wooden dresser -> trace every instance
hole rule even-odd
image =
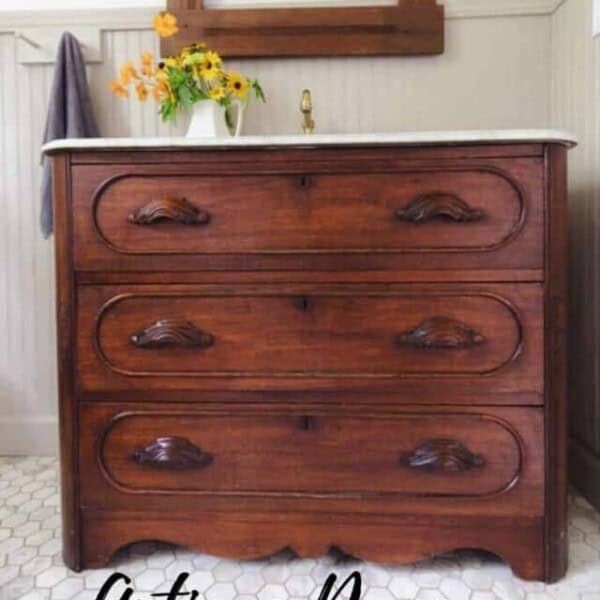
[[[228,557],[255,558],[289,547],[302,556],[320,556],[333,546],[355,556],[385,563],[412,561],[456,548],[482,548],[502,556],[523,578],[553,581],[563,576],[567,565],[566,512],[566,156],[571,140],[557,132],[496,133],[492,138],[383,136],[377,142],[364,138],[241,139],[230,144],[128,140],[60,142],[45,148],[54,158],[64,557],[73,570],[105,565],[117,548],[153,538]]]

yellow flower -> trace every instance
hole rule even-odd
[[[208,51],[203,55],[203,59],[200,65],[200,71],[203,78],[208,81],[214,80],[221,76],[221,64],[222,62],[220,56],[216,52]]]
[[[164,61],[164,63],[167,67],[178,68],[181,66],[181,61],[180,57],[167,57]]]
[[[146,101],[148,97],[148,89],[145,83],[141,81],[139,81],[136,85],[136,87],[135,87],[138,99],[142,102]]]
[[[218,85],[209,90],[209,95],[212,100],[218,101],[224,98],[226,94],[225,88],[221,85]]]
[[[174,100],[174,95],[170,85],[167,80],[158,80],[152,91],[153,97],[156,102],[160,102],[166,98],[169,97]]]
[[[176,34],[179,30],[177,26],[177,20],[175,16],[167,12],[159,13],[154,16],[153,23],[153,27],[160,37],[170,37]]]
[[[128,98],[130,94],[129,92],[121,82],[117,80],[110,81],[110,88],[113,93],[117,96],[123,98]]]
[[[133,79],[140,78],[132,61],[128,61],[121,67],[120,74],[120,80],[123,85],[129,85]]]
[[[161,102],[165,96],[169,95],[168,94],[165,83],[162,81],[158,81],[154,87],[152,91],[153,98],[157,102]]]
[[[244,99],[247,97],[249,89],[249,81],[242,75],[236,72],[229,72],[226,77],[227,84],[227,88],[230,94],[235,97],[239,99]]]
[[[185,55],[182,62],[183,66],[196,66],[204,61],[204,54],[197,52]]]
[[[154,68],[153,66],[154,62],[154,58],[152,52],[143,52],[141,58],[142,69],[142,74],[147,77],[152,77]]]

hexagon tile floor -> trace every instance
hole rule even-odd
[[[362,600],[600,600],[600,516],[581,497],[572,497],[570,505],[570,542],[571,565],[567,577],[556,585],[523,582],[513,577],[509,568],[494,557],[474,552],[460,552],[410,566],[387,568],[332,554],[319,560],[298,559],[283,552],[264,561],[237,562],[199,554],[162,544],[139,544],[122,551],[114,560],[111,568],[74,574],[64,567],[61,558],[59,501],[56,460],[52,458],[22,457],[0,459],[0,600],[94,600],[106,578],[117,570],[132,578],[135,591],[130,600],[152,599],[152,593],[168,592],[181,571],[190,573],[186,586],[187,591],[198,590],[197,600],[317,600],[327,577],[334,572],[342,580],[353,571],[360,571],[363,580]],[[119,600],[125,589],[124,584],[118,584],[106,600]],[[180,598],[193,600],[192,594]]]

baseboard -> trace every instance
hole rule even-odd
[[[570,481],[583,495],[590,503],[600,510],[600,456],[595,455],[589,448],[574,438],[570,439],[569,456]]]
[[[16,418],[0,417],[0,455],[58,455],[58,422],[56,417],[49,416],[47,417],[26,417]]]

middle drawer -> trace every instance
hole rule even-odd
[[[475,286],[454,284],[443,286],[268,286],[89,286],[78,288],[78,338],[79,376],[83,389],[222,389],[265,390],[347,388],[356,387],[423,390],[444,380],[446,386],[462,386],[474,391],[501,391],[542,392],[543,323],[542,288],[537,284]]]

